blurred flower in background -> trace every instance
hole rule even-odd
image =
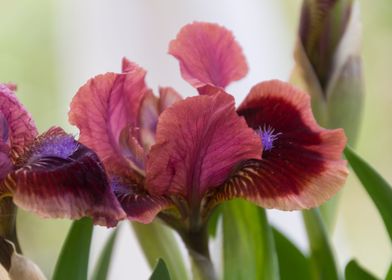
[[[114,6],[112,1],[41,1],[39,5],[26,0],[16,1],[0,0],[0,8],[5,11],[0,19],[0,34],[2,41],[0,48],[0,81],[18,83],[18,96],[32,114],[41,133],[53,124],[67,127],[68,104],[80,85],[93,75],[117,69],[119,60],[125,55],[150,70],[147,79],[152,86],[176,85],[179,92],[192,94],[192,88],[179,79],[177,63],[165,54],[166,45],[182,25],[196,20],[217,22],[232,29],[243,46],[250,68],[250,74],[244,80],[229,88],[239,101],[252,85],[262,80],[276,78],[287,80],[292,66],[291,56],[296,42],[297,26],[302,1],[269,1],[265,0],[233,1],[186,1],[174,0],[168,3],[156,0],[139,2],[120,0]],[[368,95],[363,114],[364,120],[357,146],[361,154],[378,167],[379,171],[391,182],[392,150],[392,136],[389,125],[392,121],[392,115],[388,113],[392,98],[389,66],[392,62],[392,58],[389,54],[392,43],[392,24],[389,0],[361,2],[364,33],[364,52],[363,61],[366,72],[366,91]],[[391,258],[391,249],[383,227],[373,205],[360,187],[355,184],[343,191],[342,202],[336,232],[339,258],[343,262],[354,255],[378,276],[384,275]],[[50,275],[68,226],[69,221],[43,220],[19,210],[18,221],[18,230],[24,253],[42,267],[46,275]],[[113,279],[127,279],[123,276],[131,273],[137,278],[147,278],[149,271],[136,242],[122,235],[120,240],[111,275]],[[304,236],[298,220],[292,212],[289,217],[269,211],[273,222],[288,233],[294,239],[303,245]],[[106,234],[105,230],[97,228],[98,237]],[[323,89],[328,88],[328,82],[323,82]],[[337,36],[344,36],[343,30]]]

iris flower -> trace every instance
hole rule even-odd
[[[179,231],[195,231],[205,225],[212,210],[220,202],[235,198],[242,198],[265,208],[292,210],[316,207],[333,196],[343,185],[348,173],[345,161],[340,158],[347,139],[342,129],[329,130],[319,127],[312,115],[309,96],[305,93],[287,83],[276,80],[263,82],[254,86],[240,106],[236,110],[234,98],[224,90],[231,82],[244,78],[248,69],[242,50],[230,31],[216,24],[197,22],[184,26],[170,45],[169,51],[179,62],[182,77],[194,87],[198,95],[184,99],[171,87],[159,87],[159,96],[155,96],[145,81],[146,70],[124,58],[121,73],[108,73],[94,77],[81,87],[73,99],[69,115],[69,121],[80,129],[80,142],[96,152],[104,164],[113,191],[129,219],[144,223],[150,223],[157,215]]]
[[[72,136],[67,134],[60,127],[53,127],[39,136],[36,127],[30,115],[16,97],[14,93],[15,87],[0,83],[0,198],[12,196],[14,203],[20,207],[38,214],[43,217],[77,219],[84,216],[91,216],[97,224],[113,226],[125,215],[113,193],[109,187],[103,166],[98,157],[93,151],[75,140]]]

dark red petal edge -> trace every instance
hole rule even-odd
[[[125,219],[125,215],[111,189],[102,164],[95,153],[83,145],[75,141],[77,148],[68,158],[64,158],[53,156],[33,157],[34,151],[54,137],[71,137],[59,128],[52,128],[46,133],[40,136],[17,165],[15,170],[6,179],[6,183],[12,193],[15,204],[22,208],[48,218],[63,218],[78,219],[85,216],[91,216],[96,224],[107,226],[115,226],[119,220]]]
[[[266,126],[270,126],[279,134],[271,150],[263,152],[263,160],[250,160],[242,162],[233,172],[229,180],[217,192],[209,194],[210,203],[215,204],[221,200],[225,200],[237,197],[245,198],[265,208],[275,208],[285,210],[291,210],[316,207],[330,198],[342,187],[348,174],[346,161],[342,160],[342,152],[346,142],[346,138],[342,129],[329,130],[319,127],[313,117],[310,106],[309,96],[305,93],[286,83],[278,81],[270,81],[256,85],[238,110],[239,115],[244,116],[249,126],[255,129]]]
[[[156,195],[152,195],[147,192],[142,186],[143,182],[130,181],[124,178],[115,177],[111,179],[111,185],[114,192],[117,198],[127,215],[128,219],[142,223],[147,224],[153,221],[160,211],[173,207],[173,204],[171,200],[165,196]]]

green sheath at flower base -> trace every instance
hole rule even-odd
[[[305,0],[302,7],[298,41],[294,56],[296,64],[291,77],[292,81],[311,95],[312,99],[312,108],[316,118],[321,125],[328,128],[344,128],[350,145],[354,145],[358,134],[361,117],[363,98],[363,84],[361,60],[360,54],[361,28],[359,17],[359,2],[351,0]],[[336,200],[333,200],[322,207],[323,217],[329,228],[333,225]]]

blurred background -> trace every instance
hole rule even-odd
[[[78,88],[94,75],[110,71],[120,71],[121,57],[126,56],[148,70],[147,82],[155,91],[159,85],[175,87],[184,96],[196,95],[195,91],[181,79],[177,62],[167,54],[168,43],[183,25],[195,20],[217,22],[232,30],[243,48],[250,67],[250,72],[246,78],[230,87],[228,91],[235,95],[237,103],[241,101],[252,85],[262,80],[274,78],[288,80],[293,64],[292,55],[295,43],[301,0],[285,0],[273,1],[261,0],[231,1],[226,0],[212,1],[150,0],[140,1],[110,0],[58,1],[43,0],[38,2],[25,0],[14,1],[0,0],[1,15],[0,20],[0,82],[15,82],[18,86],[18,96],[32,114],[41,133],[52,125],[61,125],[68,131],[76,135],[78,131],[67,123],[68,105]],[[363,56],[366,96],[362,127],[357,148],[358,152],[378,169],[392,183],[392,116],[390,109],[392,102],[392,80],[390,76],[392,37],[392,3],[388,0],[368,1],[362,0],[361,7],[363,26]],[[377,211],[355,177],[351,176],[343,191],[339,209],[339,216],[333,240],[340,264],[344,264],[353,257],[376,275],[384,276],[392,258],[391,246]],[[18,216],[18,230],[22,247],[26,255],[33,259],[50,278],[57,257],[70,223],[62,220],[44,220],[20,210]],[[149,274],[149,269],[128,224],[124,221],[121,225],[121,234],[116,246],[115,258],[111,268],[111,279],[129,279],[130,274],[136,279],[146,279]],[[288,234],[303,250],[307,250],[306,236],[299,214],[268,211],[269,216],[274,224]],[[91,262],[95,260],[108,233],[106,229],[98,227],[95,230]],[[215,246],[218,250],[219,242]]]

